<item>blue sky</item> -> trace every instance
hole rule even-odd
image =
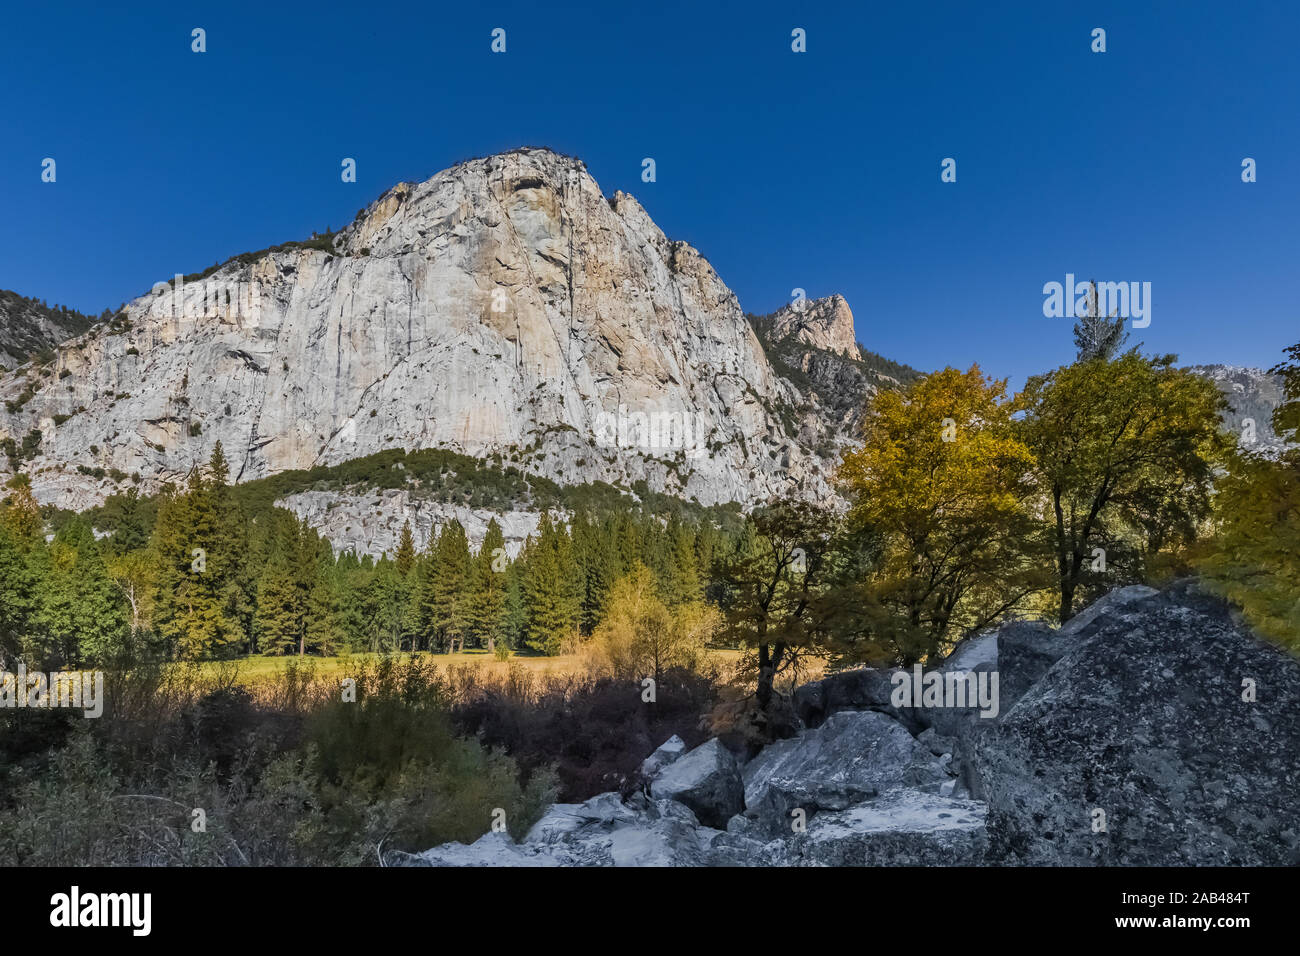
[[[669,236],[697,245],[751,312],[771,312],[801,287],[812,297],[841,292],[856,312],[858,338],[870,349],[924,369],[975,362],[1013,382],[1071,359],[1070,320],[1044,318],[1042,285],[1066,275],[1152,283],[1152,323],[1134,338],[1188,361],[1271,365],[1300,334],[1295,278],[1300,247],[1300,6],[1293,3],[665,3],[640,4],[291,4],[21,4],[6,9],[0,52],[0,286],[95,313],[145,292],[153,282],[327,227],[339,227],[396,181],[422,179],[462,159],[530,143],[582,157],[606,193],[633,192]],[[358,183],[340,182],[341,158],[357,158]],[[507,53],[489,52],[493,27],[507,29]],[[656,158],[657,183],[640,182],[642,157]],[[42,158],[57,159],[57,183],[40,182]],[[191,28],[207,30],[207,53],[191,53]],[[940,182],[940,161],[957,159],[957,183]],[[1107,30],[1107,53],[1090,52],[1092,28]],[[1257,160],[1258,182],[1241,183],[1242,158]],[[793,28],[807,30],[807,53],[791,52]]]

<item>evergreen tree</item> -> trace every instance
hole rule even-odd
[[[468,590],[471,560],[466,533],[459,521],[454,519],[443,526],[430,556],[428,573],[422,582],[419,597],[421,628],[434,646],[454,652],[464,639],[466,619],[465,595]]]
[[[590,634],[605,616],[616,567],[616,553],[608,522],[603,528],[592,522],[583,512],[575,515],[571,528],[573,548],[581,582],[580,609],[580,626],[583,634]]]
[[[403,525],[395,558],[396,570],[399,575],[406,576],[414,568],[416,561],[416,552],[409,520],[406,520]]]
[[[681,524],[675,514],[670,520],[665,536],[666,553],[667,557],[663,573],[664,577],[660,592],[662,599],[670,609],[698,602],[702,596],[702,585],[698,567],[694,539],[691,529]]]
[[[307,600],[305,628],[305,650],[324,655],[334,655],[346,641],[342,626],[342,590],[338,573],[334,564],[328,560],[318,560]]]
[[[1097,286],[1095,281],[1090,281],[1086,308],[1078,315],[1074,330],[1074,339],[1077,351],[1077,361],[1084,362],[1094,360],[1109,361],[1114,358],[1128,337],[1124,328],[1125,318],[1119,316],[1116,309],[1109,317],[1101,315]]]
[[[64,525],[51,544],[47,578],[44,583],[42,607],[38,615],[38,626],[46,638],[47,656],[65,665],[100,664],[119,659],[126,647],[129,630],[128,615],[122,595],[107,573],[98,545],[88,524],[75,520]]]
[[[508,567],[506,572],[504,622],[504,641],[509,648],[516,649],[524,646],[527,633],[527,612],[524,599],[523,580],[523,567],[518,559]]]
[[[243,564],[247,545],[247,525],[226,484],[226,464],[219,442],[214,451],[210,479],[197,468],[191,471],[184,491],[167,494],[160,505],[151,545],[155,563],[153,604],[156,630],[178,656],[193,658],[227,656],[246,644],[253,611]]]
[[[301,596],[293,573],[284,555],[277,552],[265,566],[258,583],[255,625],[257,647],[263,654],[284,654],[296,651],[301,637],[302,619]]]
[[[580,616],[580,604],[574,583],[576,569],[568,536],[556,528],[547,512],[542,514],[536,539],[530,539],[523,583],[523,600],[527,621],[525,642],[530,648],[546,654],[557,654],[578,623]]]
[[[372,651],[396,651],[402,648],[406,624],[410,617],[410,596],[406,578],[399,574],[394,563],[385,555],[376,566],[370,589],[369,612],[367,634]]]
[[[12,669],[13,662],[23,655],[26,643],[33,631],[33,618],[39,605],[40,582],[30,556],[36,543],[20,539],[13,533],[11,521],[0,521],[0,669]]]
[[[493,652],[497,642],[505,638],[507,586],[504,536],[494,517],[489,523],[483,542],[470,570],[467,594],[464,603],[465,638],[475,645]]]
[[[119,556],[145,548],[148,544],[148,537],[142,505],[136,488],[131,488],[125,494],[119,495],[115,529],[108,539],[108,548],[112,555]]]

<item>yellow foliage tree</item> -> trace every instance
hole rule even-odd
[[[874,643],[893,648],[893,663],[906,664],[930,657],[965,634],[991,622],[1045,584],[1027,556],[1030,528],[1024,504],[1032,492],[1032,454],[1015,433],[1012,417],[1016,406],[1007,398],[1005,381],[987,379],[977,365],[964,372],[951,367],[917,379],[902,391],[880,391],[872,400],[865,425],[863,447],[847,454],[838,475],[852,503],[848,521],[878,537],[881,552],[864,592]]]
[[[653,572],[638,562],[628,574],[616,581],[611,590],[608,615],[595,630],[585,649],[589,667],[596,672],[623,679],[654,678],[658,683],[666,671],[675,667],[694,668],[699,664],[708,641],[719,625],[718,611],[700,602],[685,604],[671,611],[658,597]]]

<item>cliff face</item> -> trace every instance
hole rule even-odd
[[[443,447],[516,465],[562,482],[633,482],[703,502],[762,500],[778,492],[823,497],[829,463],[810,452],[788,410],[804,400],[796,386],[776,373],[733,294],[695,248],[666,238],[635,199],[620,192],[608,200],[580,162],[548,151],[526,149],[463,163],[419,184],[399,184],[373,203],[337,237],[233,260],[201,279],[156,287],[113,320],[63,344],[47,367],[23,367],[0,378],[0,433],[18,438],[40,429],[40,450],[25,465],[39,499],[75,509],[93,504],[135,472],[146,491],[185,473],[221,440],[237,481],[356,458],[390,447]],[[809,322],[799,338],[824,336],[828,348],[855,352],[847,304],[835,299],[824,322]]]
[[[1285,399],[1281,377],[1257,368],[1216,364],[1192,366],[1190,370],[1215,382],[1231,407],[1223,413],[1222,420],[1225,429],[1234,433],[1241,439],[1245,449],[1269,456],[1278,455],[1286,444],[1272,429],[1272,413]]]
[[[834,295],[823,299],[798,301],[765,316],[749,316],[771,365],[798,393],[793,419],[801,444],[816,451],[828,465],[837,461],[840,451],[857,441],[869,399],[880,389],[898,388],[919,373],[913,369],[865,351],[857,344],[853,313],[842,296]]]

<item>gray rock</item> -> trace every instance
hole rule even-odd
[[[795,865],[856,866],[977,865],[984,861],[988,843],[985,805],[976,801],[954,799],[910,789],[897,789],[882,795],[879,799],[834,812],[817,814],[809,821],[806,834],[793,836],[786,844],[785,864]]]
[[[990,841],[998,859],[1034,864],[1189,865],[1300,865],[1300,765],[1295,758],[1300,736],[1300,662],[1233,623],[1225,608],[1189,607],[1187,592],[1173,590],[1097,614],[1075,633],[1072,646],[976,744],[978,769],[989,803]],[[1242,701],[1244,679],[1257,682],[1258,701]],[[1105,814],[1105,832],[1093,832],[1098,810]]]
[[[1054,665],[1072,644],[1068,636],[1063,637],[1041,622],[1011,622],[1002,626],[997,633],[1000,709],[1000,714],[1004,714],[1011,709],[1015,702]]]
[[[890,716],[872,711],[834,713],[821,727],[803,732],[799,737],[771,744],[744,768],[746,814],[762,818],[769,829],[780,832],[789,826],[789,813],[798,806],[807,811],[845,809],[895,787],[906,786],[936,790],[949,777],[929,749]]]
[[[895,708],[891,702],[892,678],[898,669],[857,668],[832,674],[818,681],[808,683],[797,688],[792,696],[792,703],[799,718],[806,728],[818,728],[833,714],[848,711],[874,711],[889,715],[903,724],[914,733],[920,733],[926,726],[918,708]]]
[[[672,800],[653,801],[636,796],[624,803],[616,793],[604,793],[581,804],[556,804],[532,827],[523,843],[516,844],[505,834],[491,832],[472,844],[449,843],[418,854],[393,853],[385,855],[388,865],[413,866],[695,866],[707,865],[711,841],[721,832],[702,828],[689,808]]]
[[[744,789],[737,760],[715,737],[682,756],[662,770],[651,783],[650,794],[656,800],[674,800],[690,808],[703,824],[725,829],[729,818],[744,808]]]
[[[966,638],[959,642],[943,661],[941,665],[943,670],[982,671],[996,670],[999,662],[999,645],[996,631],[984,631]]]
[[[1124,608],[1132,603],[1146,599],[1159,593],[1156,589],[1143,585],[1132,585],[1114,589],[1079,612],[1062,625],[1056,633],[1060,637],[1069,637],[1079,634],[1100,617]]]
[[[525,839],[526,843],[549,843],[562,842],[571,836],[585,830],[590,831],[593,825],[610,829],[616,826],[634,824],[639,821],[638,806],[625,804],[617,793],[611,792],[598,795],[581,804],[554,804],[529,831]]]
[[[674,734],[654,751],[641,765],[640,772],[642,778],[648,781],[656,777],[662,770],[675,761],[685,752],[686,746],[684,742],[678,735]]]
[[[486,867],[542,867],[563,865],[573,863],[571,859],[546,852],[544,848],[515,844],[506,833],[489,832],[472,844],[448,843],[417,854],[410,854],[398,851],[385,854],[385,863],[390,866]]]

